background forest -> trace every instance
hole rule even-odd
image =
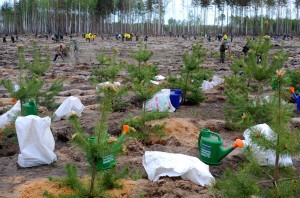
[[[80,33],[89,32],[105,34],[132,32],[141,34],[156,35],[170,34],[177,35],[185,34],[190,35],[200,35],[222,33],[241,35],[259,35],[262,31],[266,34],[293,34],[298,35],[300,31],[299,12],[299,6],[300,0],[189,0],[85,0],[11,0],[3,3],[1,7],[1,14],[3,22],[2,29],[3,33],[23,34],[24,33],[43,34],[66,33]],[[169,18],[166,17],[168,12],[175,16],[180,14],[178,8],[175,4],[181,4],[182,10],[188,16],[183,20],[178,20],[177,17]]]

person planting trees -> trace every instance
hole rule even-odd
[[[220,49],[220,63],[224,63],[225,61],[225,52],[227,49],[226,42],[224,41],[221,45],[219,51]]]
[[[62,51],[62,47],[63,47],[61,43],[56,49],[55,53],[56,51],[53,61],[56,61],[59,55],[60,57],[61,55],[62,60],[63,58]]]
[[[223,39],[223,43],[224,41],[226,45],[227,41],[228,38],[226,34],[224,34]]]

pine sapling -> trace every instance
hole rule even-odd
[[[95,127],[94,132],[94,137],[89,139],[87,134],[81,126],[78,120],[78,116],[75,114],[70,116],[70,123],[72,127],[76,133],[73,140],[78,146],[86,152],[88,160],[89,160],[91,169],[91,177],[90,181],[88,197],[97,197],[98,195],[97,191],[95,191],[96,180],[97,174],[97,169],[98,171],[97,164],[101,161],[103,161],[105,157],[110,156],[114,156],[121,151],[121,146],[120,148],[121,141],[114,142],[110,142],[108,134],[108,126],[109,116],[112,110],[112,100],[118,92],[119,90],[117,86],[112,84],[108,84],[110,85],[99,87],[99,93],[103,93],[103,97],[101,101],[99,109],[100,113],[100,118]]]

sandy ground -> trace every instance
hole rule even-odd
[[[224,115],[224,106],[225,98],[222,87],[217,89],[213,89],[206,92],[206,101],[195,106],[183,106],[175,112],[170,114],[170,118],[152,123],[166,122],[165,130],[169,135],[161,140],[153,140],[151,144],[145,145],[133,140],[127,142],[127,153],[119,157],[117,161],[118,167],[128,167],[132,170],[140,170],[144,178],[136,181],[128,180],[123,181],[125,187],[122,192],[111,192],[117,197],[136,197],[140,195],[147,197],[214,197],[208,189],[179,178],[171,178],[165,177],[157,182],[150,182],[142,165],[142,156],[145,151],[162,151],[174,153],[180,153],[192,156],[199,157],[197,146],[199,131],[204,128],[217,132],[222,136],[225,148],[232,146],[235,139],[241,136],[242,131],[228,131],[225,126]],[[65,119],[52,123],[51,128],[56,140],[56,147],[55,151],[59,160],[53,165],[30,168],[21,168],[17,166],[18,145],[10,146],[0,145],[0,198],[24,197],[40,197],[44,190],[55,191],[57,184],[46,181],[49,176],[65,176],[64,166],[67,163],[74,163],[78,166],[79,175],[84,176],[86,172],[87,162],[83,154],[72,145],[65,141],[71,131]],[[110,54],[115,47],[119,50],[118,58],[130,62],[134,62],[130,57],[131,52],[137,50],[139,46],[139,42],[125,42],[110,40],[97,40],[91,43],[86,43],[83,39],[78,37],[79,47],[78,61],[72,52],[66,60],[58,59],[51,67],[44,77],[45,82],[50,82],[56,78],[65,78],[64,91],[59,94],[57,101],[61,102],[70,95],[79,97],[86,108],[80,120],[86,130],[91,131],[98,117],[97,106],[98,101],[95,92],[95,87],[88,81],[93,64],[97,62],[95,56],[103,50]],[[165,76],[170,72],[176,74],[183,65],[181,56],[184,51],[191,49],[191,44],[198,41],[166,37],[150,38],[146,46],[155,53],[149,62],[158,64],[160,74]],[[18,75],[17,66],[17,55],[16,46],[21,43],[32,46],[33,38],[20,37],[20,41],[15,44],[0,44],[0,79],[8,78],[16,81]],[[212,69],[216,75],[223,77],[230,74],[229,67],[230,59],[226,57],[226,63],[221,65],[215,56],[218,52],[220,43],[216,41],[209,43],[205,40],[204,45],[208,50],[207,58],[203,66]],[[214,177],[219,177],[224,169],[229,167],[233,169],[244,159],[237,148],[222,160],[222,166],[210,166],[210,170]],[[120,119],[131,113],[138,113],[141,109],[134,107],[122,112],[113,112],[110,118],[109,129],[111,134],[119,134],[121,130],[121,124]],[[285,46],[291,46],[287,50],[292,54],[285,66],[292,70],[300,65],[300,51],[297,47],[300,43],[297,39],[293,41],[285,41]],[[11,98],[5,89],[0,86],[0,115],[12,106]],[[242,47],[245,43],[244,38],[236,38],[233,43],[228,43],[231,47],[231,53],[235,56],[240,56]],[[40,39],[38,43],[42,51],[52,56],[57,45],[49,41]],[[50,115],[53,113],[41,108],[41,115]],[[120,81],[127,72],[122,71],[119,76]],[[280,40],[273,43],[282,45]],[[30,59],[29,51],[25,56]],[[298,160],[294,160],[295,164],[300,164]],[[60,189],[65,192],[69,189]],[[66,40],[64,44],[71,43]]]

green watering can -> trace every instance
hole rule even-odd
[[[97,166],[97,170],[100,171],[112,168],[116,163],[116,156],[113,154],[108,154],[98,161],[96,165]],[[118,139],[116,143],[113,145],[112,149],[112,153],[116,153],[117,151],[122,149],[122,143],[126,135],[129,130],[129,126],[127,125],[123,125],[123,131],[121,135]],[[87,139],[90,144],[96,144],[97,140],[97,138],[95,137],[91,137]],[[87,158],[89,162],[90,164],[92,159],[90,153],[87,153]],[[107,134],[108,137],[111,135]]]
[[[198,140],[198,147],[200,155],[200,160],[209,165],[219,165],[221,164],[221,160],[236,148],[238,147],[242,148],[243,146],[243,141],[240,139],[236,139],[234,146],[227,149],[223,149],[222,146],[222,140],[219,134],[211,131],[208,129],[202,129],[200,132]]]
[[[22,114],[23,116],[32,115],[37,115],[38,113],[37,105],[36,104],[35,100],[26,100],[22,105]]]

